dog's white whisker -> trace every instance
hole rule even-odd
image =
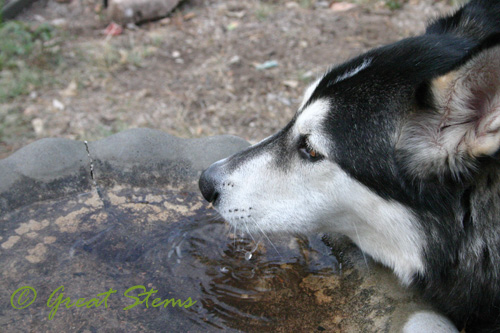
[[[231,225],[233,226],[232,231],[233,229],[233,248],[236,248],[236,241],[237,235],[237,231],[236,227],[237,228],[235,224]]]
[[[223,217],[219,214],[212,216],[208,218],[208,221],[211,222],[217,221],[221,219],[223,219]]]
[[[249,235],[252,239],[255,244],[256,242],[256,241],[252,234],[251,233],[248,227],[248,225],[246,221],[244,221],[244,224],[247,231]]]
[[[263,235],[268,241],[274,249],[278,255],[279,255],[282,260],[283,258],[281,254],[278,250],[274,244],[269,238],[266,234],[262,229],[258,223],[254,223],[254,225],[256,225]]]
[[[260,245],[261,241],[260,240],[256,243],[255,247],[249,252],[253,253],[257,250],[259,245]]]
[[[244,224],[246,228],[248,233],[252,239],[255,245],[254,249],[250,251],[246,251],[245,255],[245,259],[248,260],[252,259],[253,253],[257,248],[260,242],[260,240],[258,241],[257,242],[251,233],[248,227],[248,225],[246,221],[244,221]]]

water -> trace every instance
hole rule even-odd
[[[12,247],[3,251],[0,258],[4,288],[0,293],[0,299],[9,300],[16,289],[28,284],[37,290],[37,299],[29,308],[17,310],[5,301],[0,306],[0,331],[19,329],[31,330],[98,331],[109,329],[131,331],[210,331],[214,330],[281,331],[299,327],[306,331],[318,329],[323,321],[330,317],[332,294],[339,282],[339,264],[332,252],[318,237],[307,238],[290,235],[279,238],[270,235],[273,245],[266,239],[237,234],[203,203],[198,193],[124,189],[104,194],[109,205],[101,205],[92,193],[24,208],[3,217],[2,244],[12,236],[21,237]],[[48,320],[51,309],[46,303],[51,293],[62,284],[65,289],[64,297],[89,299],[112,288],[117,292],[109,296],[108,308],[65,307],[61,305],[52,320]],[[186,300],[190,298],[195,303],[187,308],[171,307],[152,307],[154,298]],[[31,232],[18,233],[20,224],[40,221]],[[153,290],[146,306],[145,302],[125,311],[124,308],[146,298],[145,293]],[[33,263],[26,259],[32,249],[38,249]],[[126,292],[133,286],[140,286],[134,290]]]

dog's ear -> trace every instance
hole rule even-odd
[[[444,141],[453,144],[456,152],[465,153],[473,157],[496,154],[500,147],[500,47],[495,47],[481,52],[456,70],[433,80],[431,86],[436,105],[441,115],[438,131]]]
[[[464,172],[468,172],[473,167],[478,157],[495,155],[500,149],[500,45],[481,50],[452,71],[428,82],[426,86],[428,99],[430,100],[428,110],[419,110],[411,115],[402,130],[400,140],[398,144],[404,158],[405,167],[415,175],[419,174],[423,176],[432,174],[441,176],[447,173],[459,177]]]

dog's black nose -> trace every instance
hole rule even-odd
[[[217,199],[220,193],[216,190],[217,184],[217,167],[214,163],[210,167],[203,171],[199,180],[199,187],[202,194],[205,199],[209,202],[214,203]]]

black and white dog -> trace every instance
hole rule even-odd
[[[451,16],[442,18],[431,24],[425,34],[373,50],[330,70],[308,88],[297,113],[288,125],[276,134],[241,152],[215,163],[202,173],[199,183],[202,194],[228,222],[243,229],[283,232],[288,231],[303,233],[332,232],[345,234],[367,254],[392,269],[404,284],[420,287],[425,297],[460,329],[466,328],[467,332],[500,332],[500,0],[473,0]],[[426,327],[426,321],[415,324],[410,320],[407,329]]]

